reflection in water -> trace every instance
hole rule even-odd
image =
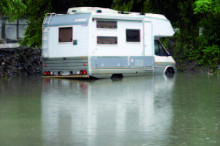
[[[125,78],[117,81],[107,80],[84,81],[68,80],[43,80],[38,77],[8,80],[0,80],[0,146],[14,145],[18,146],[63,145],[84,145],[102,145],[129,145],[133,146],[154,145],[165,145],[169,146],[184,145],[213,145],[220,146],[220,79],[216,76],[210,76],[199,74],[183,74],[179,73],[173,78],[168,78],[164,76],[158,76]]]
[[[72,80],[45,80],[43,85],[42,96],[42,126],[45,145],[66,145],[119,145],[147,145],[152,144],[159,145],[163,144],[168,146],[168,142],[169,131],[171,127],[173,115],[172,104],[172,95],[175,78],[168,78],[165,76],[146,77],[126,78],[116,81],[110,80],[80,81]]]

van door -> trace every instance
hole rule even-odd
[[[158,40],[155,40],[154,43],[154,53],[155,61],[156,65],[161,65],[159,66],[163,65],[162,66],[170,65],[176,62],[174,60],[172,57],[172,56],[169,55],[169,53],[164,47]]]
[[[153,43],[152,28],[152,23],[150,22],[146,22],[148,21],[144,22],[144,32],[143,36],[144,42],[144,49],[143,47],[144,51],[144,56],[153,56],[154,52],[153,54]]]

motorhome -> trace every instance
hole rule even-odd
[[[159,40],[162,37],[170,37],[174,35],[174,30],[169,20],[164,16],[159,14],[128,12],[121,12],[107,8],[91,7],[77,7],[73,8],[69,8],[67,14],[61,14],[51,13],[46,15],[43,23],[42,54],[43,77],[77,78],[87,78],[91,77],[100,78],[135,76],[147,75],[157,73],[172,73],[176,72],[176,68],[175,61]]]

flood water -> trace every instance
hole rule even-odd
[[[211,145],[220,145],[220,78],[217,76],[210,76],[197,74],[193,75],[179,73],[173,77],[168,77],[161,75],[125,78],[120,80],[103,79],[99,80],[78,80],[42,79],[39,77],[33,77],[24,79],[0,80],[0,146],[14,145],[19,146],[33,146],[37,145],[54,146],[79,146],[137,146],[160,145],[165,146],[190,145],[206,146]]]

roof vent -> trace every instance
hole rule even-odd
[[[121,11],[117,13],[121,14],[130,14],[130,12],[123,11]]]
[[[99,13],[102,13],[102,10],[98,10],[95,12]]]

